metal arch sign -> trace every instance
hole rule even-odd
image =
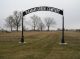
[[[38,11],[49,11],[57,13],[61,15],[63,15],[63,10],[57,8],[45,6],[39,6],[41,7],[36,7],[26,10],[23,12],[23,16],[24,16],[30,13]]]
[[[23,11],[22,14],[23,14],[22,19],[22,32],[21,43],[24,43],[24,38],[23,31],[23,15],[24,16],[30,13],[38,11],[49,11],[57,13],[61,15],[62,15],[62,35],[61,44],[65,44],[64,37],[64,17],[63,10],[57,8],[45,6],[39,6],[41,7],[36,7]]]

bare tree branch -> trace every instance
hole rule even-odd
[[[38,21],[39,17],[35,15],[34,15],[31,17],[32,21],[32,26],[35,32],[36,27],[37,29]]]
[[[6,21],[6,25],[5,23],[6,26],[11,28],[11,32],[12,31],[13,25],[13,19],[14,21],[13,16],[11,16],[7,17],[8,18],[4,21]]]
[[[23,13],[16,11],[14,11],[14,19],[13,23],[14,21],[14,26],[18,32],[18,28],[21,26],[22,14]]]
[[[55,25],[56,23],[54,20],[54,18],[48,17],[45,18],[45,23],[48,29],[49,32],[51,26]]]
[[[37,22],[38,22],[37,28],[38,26],[38,29],[42,31],[45,27],[45,26],[40,17],[39,18]]]

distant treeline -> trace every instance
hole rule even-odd
[[[80,32],[80,29],[64,29],[64,31],[73,31]],[[62,31],[62,29],[57,29],[57,31]]]
[[[39,30],[34,30],[36,31],[32,30],[24,30],[26,32],[34,32],[32,31],[37,32],[48,32],[48,30],[41,30],[43,31]],[[66,29],[63,31],[71,31],[80,32],[80,29]],[[10,31],[4,29],[0,29],[0,32],[17,32],[16,30]],[[49,30],[49,32],[60,31],[62,31],[62,29],[59,29],[55,30]],[[19,30],[17,31],[20,32],[23,30]]]

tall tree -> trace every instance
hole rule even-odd
[[[45,18],[45,23],[47,27],[48,31],[49,31],[51,26],[55,25],[56,23],[54,20],[54,18],[48,17]]]
[[[34,15],[31,17],[32,21],[32,26],[35,32],[36,27],[37,29],[38,21],[39,17],[35,15]]]
[[[37,22],[38,22],[37,28],[38,26],[38,29],[42,31],[45,27],[45,26],[40,17],[39,18]]]
[[[13,20],[14,24],[14,28],[15,26],[17,33],[18,31],[18,30],[21,25],[22,16],[22,12],[14,11],[14,22]]]
[[[5,21],[6,21],[6,26],[11,28],[11,32],[13,28],[13,19],[14,21],[13,16],[8,16],[10,17],[7,17]]]

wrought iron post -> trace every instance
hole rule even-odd
[[[24,32],[23,27],[23,11],[22,14],[22,32],[21,43],[24,43],[24,39],[23,30]]]
[[[62,36],[61,43],[65,43],[64,38],[64,12],[63,10],[62,21]]]

